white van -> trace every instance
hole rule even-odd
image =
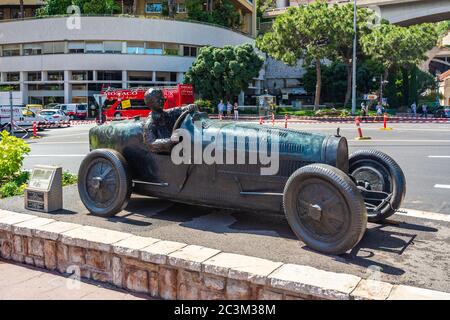
[[[44,118],[38,115],[33,111],[27,108],[20,106],[13,106],[13,119],[15,124],[20,127],[28,129],[33,127],[33,123],[36,123],[38,129],[40,130],[45,127],[48,123]],[[7,127],[7,126],[11,121],[11,110],[10,106],[0,106],[0,130]]]
[[[88,107],[86,103],[76,104],[73,103],[69,104],[59,104],[51,107],[51,109],[56,109],[64,111],[69,117],[71,120],[76,119],[86,119],[87,117]]]

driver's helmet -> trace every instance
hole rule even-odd
[[[162,110],[164,106],[165,100],[163,92],[161,89],[149,88],[146,92],[144,96],[144,101],[147,107],[148,106],[150,109],[155,110]]]

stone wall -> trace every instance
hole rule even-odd
[[[83,278],[109,283],[118,287],[164,299],[358,299],[435,298],[450,299],[450,294],[403,286],[396,286],[383,282],[362,279],[353,275],[323,271],[311,267],[275,262],[258,258],[222,252],[218,250],[195,245],[137,236],[127,233],[57,221],[50,219],[0,210],[0,256],[5,259],[27,264],[66,274],[77,274]]]

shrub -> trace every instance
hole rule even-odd
[[[22,166],[24,155],[29,153],[30,149],[27,143],[21,139],[11,135],[6,131],[2,131],[0,134],[0,181],[3,181],[14,176],[18,172]]]
[[[215,112],[212,102],[209,100],[199,99],[195,101],[195,104],[198,106],[199,110],[205,112],[210,113],[214,113],[214,110]]]
[[[17,185],[15,181],[11,181],[4,184],[0,187],[0,198],[10,197],[11,196],[22,195],[26,186],[26,184]]]
[[[62,185],[65,186],[73,184],[77,182],[77,176],[73,174],[72,174],[68,171],[64,171],[62,175]]]

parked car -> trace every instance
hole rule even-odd
[[[81,104],[77,104],[71,103],[73,104],[58,104],[52,107],[51,109],[55,109],[64,111],[69,117],[71,120],[78,119],[86,119],[87,117],[87,104],[83,103]]]
[[[24,107],[31,110],[36,113],[38,113],[43,109],[43,105],[41,104],[28,104]]]
[[[115,215],[125,207],[132,193],[161,198],[179,202],[227,209],[284,214],[294,234],[311,248],[325,253],[340,254],[352,249],[363,237],[368,221],[380,221],[394,214],[400,207],[405,195],[405,177],[399,165],[389,156],[376,150],[361,150],[349,155],[347,140],[339,135],[328,135],[264,126],[252,123],[239,123],[209,119],[205,113],[185,111],[178,118],[171,133],[179,133],[181,128],[192,137],[204,137],[201,146],[203,152],[218,140],[224,143],[218,146],[226,146],[225,154],[232,145],[236,149],[234,155],[244,155],[247,160],[258,151],[265,142],[267,150],[274,133],[279,137],[278,170],[274,175],[261,175],[260,171],[264,166],[260,164],[183,163],[175,164],[169,155],[151,152],[145,138],[148,133],[145,120],[138,119],[101,125],[93,128],[89,132],[90,152],[81,163],[78,175],[78,188],[81,200],[92,214],[107,217]],[[205,138],[221,134],[225,140],[216,139],[212,142]],[[252,138],[257,139],[258,143],[238,143]],[[230,144],[226,141],[230,136],[239,140]]]
[[[42,117],[47,121],[53,126],[57,126],[59,127],[66,126],[70,126],[70,119],[68,115],[63,112],[65,111],[53,109],[44,109],[38,114]]]
[[[47,126],[48,122],[44,118],[33,111],[29,109],[25,108],[21,106],[13,106],[13,116],[14,124],[22,128],[27,129],[32,129],[35,122],[38,130],[41,130]],[[0,106],[0,130],[5,129],[10,130],[11,109],[10,106]]]

